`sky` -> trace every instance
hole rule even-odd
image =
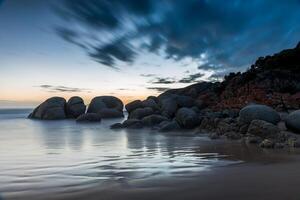
[[[18,105],[27,106],[35,105],[52,96],[61,96],[67,98],[74,96],[82,96],[87,103],[95,96],[108,95],[116,96],[126,102],[136,99],[143,99],[150,95],[156,95],[167,89],[183,87],[201,81],[220,81],[224,75],[230,72],[244,71],[252,65],[258,57],[275,53],[283,49],[295,47],[300,40],[300,0],[227,0],[107,0],[0,0],[0,106],[14,106]]]

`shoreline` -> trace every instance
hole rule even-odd
[[[100,190],[97,186],[78,193],[61,195],[57,197],[53,196],[49,198],[42,198],[47,200],[78,199],[89,199],[93,200],[99,199],[103,200],[118,199],[131,200],[170,199],[174,200],[185,199],[209,199],[213,200],[222,199],[259,199],[270,200],[287,198],[290,200],[297,199],[300,193],[298,186],[300,183],[300,176],[297,172],[300,166],[300,159],[296,160],[265,164],[261,163],[253,163],[249,162],[222,167],[216,167],[211,170],[200,172],[188,178],[155,178],[148,180],[132,182],[125,184],[111,184]]]

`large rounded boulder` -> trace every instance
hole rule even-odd
[[[200,122],[199,117],[198,117],[196,112],[193,109],[187,108],[184,107],[179,109],[176,114],[176,120],[178,123],[182,128],[186,128],[188,129],[196,127]]]
[[[138,108],[133,111],[130,113],[128,118],[131,119],[141,119],[145,117],[153,114],[154,113],[152,108],[147,107],[145,108]]]
[[[252,120],[262,120],[273,124],[277,124],[280,120],[280,116],[279,115],[274,109],[268,106],[262,105],[249,105],[240,110],[239,114],[239,118],[241,122],[250,124]]]
[[[147,116],[142,119],[142,123],[146,126],[154,126],[159,124],[164,121],[168,121],[168,118],[165,117],[157,114],[154,114]]]
[[[101,109],[98,113],[101,117],[102,118],[120,118],[124,117],[123,112],[120,111],[116,109],[108,108],[103,108],[105,109]]]
[[[141,100],[136,100],[134,101],[133,101],[125,105],[125,108],[128,112],[129,113],[133,111],[138,108],[142,108],[144,107]]]
[[[36,108],[34,110],[28,117],[33,119],[50,120],[54,120],[65,119],[66,117],[66,111],[65,113],[66,107],[66,101],[64,98],[60,97],[53,97],[51,98],[50,98],[45,101]]]
[[[107,108],[111,109],[115,109],[121,112],[123,112],[123,108],[124,106],[121,100],[116,97],[112,96],[99,96],[94,98],[93,98],[88,108],[87,113],[97,113],[101,111],[103,109]]]
[[[76,120],[76,122],[84,123],[97,122],[101,122],[101,116],[99,114],[95,113],[85,113],[87,114],[83,114],[79,116]]]
[[[296,110],[298,111],[295,111],[289,114],[285,120],[286,127],[291,130],[295,132],[300,133],[300,110]]]
[[[77,96],[74,96],[69,99],[66,105],[66,111],[67,117],[72,118],[76,118],[81,115],[85,113],[86,107],[82,98]]]
[[[173,118],[178,108],[178,106],[176,100],[173,98],[164,98],[166,99],[162,99],[160,103],[161,107],[161,114],[166,117],[171,119],[172,118]]]

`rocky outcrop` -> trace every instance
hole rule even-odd
[[[34,110],[28,117],[33,119],[50,120],[57,120],[64,119],[67,117],[66,114],[65,109],[66,111],[66,101],[64,98],[60,97],[53,97],[51,98],[50,98],[45,101],[36,108]]]
[[[116,97],[112,96],[99,96],[94,98],[93,98],[88,108],[87,113],[97,113],[104,109],[108,108],[109,109],[113,109],[117,110],[121,112],[123,112],[123,108],[124,106],[121,100]]]
[[[276,124],[280,121],[280,117],[278,113],[272,108],[268,106],[262,105],[250,105],[245,107],[240,111],[239,116],[240,121],[246,123],[251,123],[252,120],[263,120],[271,123]]]
[[[101,122],[101,116],[99,114],[95,113],[85,113],[87,114],[83,114],[79,116],[76,120],[76,122],[84,123],[95,122]]]
[[[287,128],[300,134],[300,110],[296,110],[298,111],[295,111],[289,114],[285,120],[285,123]]]
[[[278,127],[271,123],[261,120],[253,120],[250,124],[247,131],[247,134],[250,135],[258,136],[262,138],[277,138],[279,133],[280,133],[280,129]]]
[[[82,98],[77,96],[74,96],[69,99],[66,105],[66,113],[68,118],[76,118],[82,114],[84,114],[86,110],[86,107]]]

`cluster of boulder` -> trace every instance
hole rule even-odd
[[[156,129],[160,131],[172,131],[181,129],[189,129],[194,128],[200,123],[200,119],[197,113],[199,109],[196,105],[194,99],[188,96],[172,94],[163,94],[157,97],[150,96],[145,100],[136,100],[125,105],[125,107],[128,113],[128,119],[121,123],[114,124],[110,127],[114,129],[123,128],[135,128],[150,127]]]
[[[300,140],[298,140],[298,135],[300,132],[300,110],[289,113],[291,114],[282,113],[280,114],[270,107],[265,105],[252,104],[245,107],[238,112],[232,115],[225,114],[222,112],[215,112],[212,114],[208,114],[204,115],[201,123],[197,130],[200,133],[209,133],[209,137],[212,139],[216,139],[223,137],[235,140],[239,139],[247,143],[257,144],[261,147],[266,148],[282,148],[286,146],[295,147],[300,147]]]
[[[123,108],[124,106],[122,101],[116,97],[110,96],[101,96],[93,98],[91,102],[88,107],[84,103],[83,99],[77,96],[73,96],[67,101],[61,97],[53,97],[48,99],[41,104],[36,108],[34,110],[28,117],[33,119],[50,120],[55,120],[71,118],[76,119],[77,122],[100,122],[102,118],[117,118],[124,117],[123,112]]]

